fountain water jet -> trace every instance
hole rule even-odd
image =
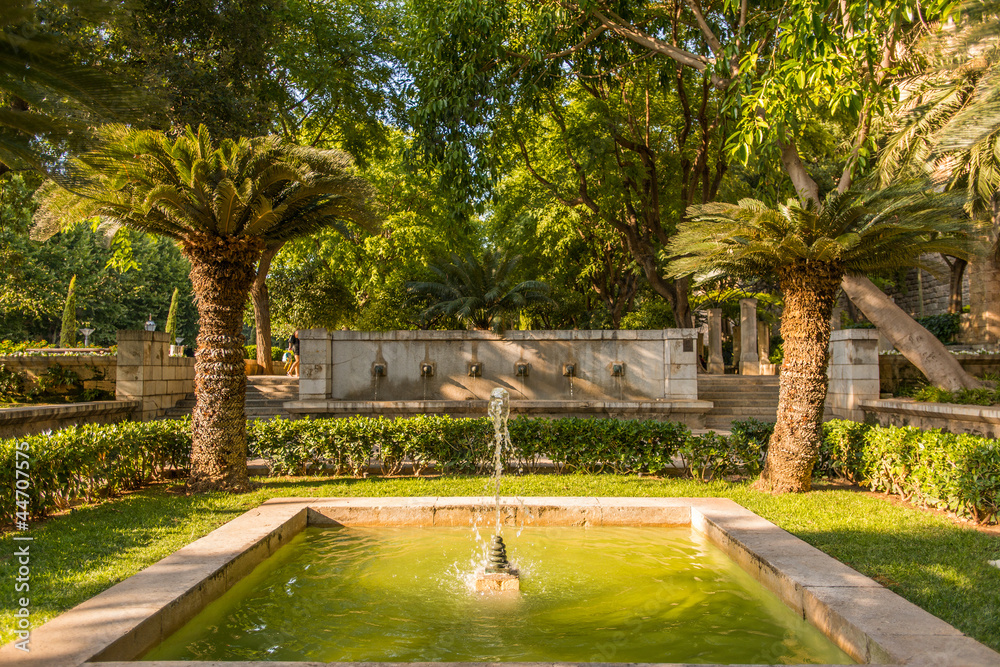
[[[487,562],[483,568],[477,570],[475,577],[475,588],[479,592],[519,591],[519,573],[507,560],[505,544],[500,534],[501,526],[500,484],[504,466],[503,451],[505,446],[511,451],[511,444],[508,426],[509,412],[509,392],[502,388],[492,389],[489,407],[489,414],[494,426],[494,468],[495,530],[490,544]]]

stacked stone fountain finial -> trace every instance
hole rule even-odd
[[[510,449],[510,439],[507,423],[509,416],[509,393],[502,388],[496,388],[491,393],[489,408],[489,415],[494,423],[495,437],[494,475],[496,512],[496,531],[491,540],[487,561],[484,567],[476,573],[476,591],[519,591],[519,582],[518,571],[512,568],[507,559],[506,548],[500,533],[501,522],[500,507],[500,481],[504,466],[503,450],[505,445]]]
[[[508,573],[511,571],[511,567],[507,559],[506,548],[501,535],[494,535],[491,541],[487,563],[485,569],[485,574],[495,574]]]

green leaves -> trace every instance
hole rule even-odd
[[[671,254],[681,257],[670,266],[675,275],[704,274],[715,271],[745,278],[775,277],[782,268],[801,262],[819,262],[836,266],[845,273],[871,275],[889,272],[918,263],[921,255],[928,252],[944,252],[953,256],[964,256],[968,250],[962,237],[963,224],[953,197],[922,192],[919,185],[902,185],[876,193],[832,193],[819,211],[814,207],[803,208],[795,199],[773,209],[758,200],[745,199],[736,204],[709,204],[688,209],[692,219],[682,224],[670,248]]]
[[[102,128],[100,146],[72,161],[76,168],[90,178],[71,193],[50,187],[41,193],[42,205],[36,217],[38,227],[50,232],[74,224],[83,215],[98,215],[117,224],[179,240],[203,233],[223,238],[256,237],[269,241],[284,240],[322,228],[352,223],[373,229],[377,220],[368,208],[369,184],[354,174],[351,158],[339,151],[287,145],[274,136],[213,142],[204,125],[173,140],[162,133],[115,125]]]

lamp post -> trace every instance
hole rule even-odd
[[[150,332],[155,331],[156,327],[156,323],[152,320],[151,313],[146,321],[144,326],[145,330]]]

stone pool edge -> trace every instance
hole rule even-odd
[[[748,573],[860,662],[917,667],[983,667],[1000,665],[1000,655],[927,612],[729,499],[697,498],[502,497],[504,523],[508,525],[596,526],[605,525],[689,525],[709,538]],[[180,626],[308,525],[392,525],[469,526],[474,520],[487,525],[493,522],[493,497],[420,497],[416,498],[276,498],[246,512],[216,530],[32,631],[30,654],[15,649],[12,643],[0,648],[0,664],[12,659],[23,665],[47,665],[125,667]],[[151,667],[224,665],[228,667],[307,667],[324,663],[296,662],[161,662],[144,662]],[[404,663],[398,667],[488,665],[540,667],[540,663]],[[330,663],[344,666],[396,667],[398,663]]]

